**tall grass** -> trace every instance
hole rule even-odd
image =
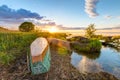
[[[28,33],[18,32],[8,32],[10,33],[4,32],[6,33],[0,33],[0,63],[4,65],[8,65],[11,64],[9,63],[13,61],[18,57],[23,54],[25,54],[29,52],[29,47],[32,41],[37,37],[36,34],[32,33]]]
[[[52,38],[56,38],[63,39],[65,40],[66,36],[66,34],[62,33],[57,33],[51,34],[48,32],[0,32],[0,64],[5,65],[9,65],[11,61],[12,62],[13,61],[22,55],[29,53],[30,49],[29,50],[30,46],[30,45],[32,42],[34,40],[38,37]]]

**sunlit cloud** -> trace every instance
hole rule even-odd
[[[85,0],[85,12],[90,16],[88,17],[94,18],[99,15],[96,11],[96,5],[98,2],[98,0]]]

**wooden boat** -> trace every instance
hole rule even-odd
[[[30,47],[30,54],[28,56],[28,64],[29,62],[28,66],[30,70],[32,73],[33,74],[39,74],[48,72],[50,68],[50,62],[51,58],[50,53],[49,45],[46,39],[44,38],[38,38],[34,41],[33,41]]]

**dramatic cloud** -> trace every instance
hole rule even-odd
[[[94,17],[98,16],[98,13],[96,11],[96,5],[98,2],[98,0],[85,0],[85,11],[89,16],[90,17],[94,18]]]
[[[0,25],[7,26],[5,27],[11,29],[11,27],[14,27],[14,29],[18,29],[18,27],[21,23],[26,21],[33,22],[35,24],[43,25],[42,22],[42,21],[46,22],[50,22],[50,20],[47,20],[44,16],[40,16],[38,13],[32,12],[28,10],[22,9],[17,9],[19,10],[12,9],[5,5],[1,5],[3,6],[0,6]]]
[[[7,7],[9,6],[4,5],[2,6],[0,6],[0,19],[18,19],[29,18],[42,19],[43,17],[36,13],[32,12],[28,10],[22,9],[16,10],[9,8]]]
[[[16,29],[17,30],[19,25],[24,22],[26,21],[34,23],[35,25],[41,28],[48,28],[52,26],[60,27],[62,26],[58,25],[53,21],[48,19],[44,16],[44,17],[39,15],[38,13],[35,13],[28,10],[22,9],[15,10],[8,7],[9,6],[4,5],[2,6],[0,6],[0,25],[4,26],[9,29]]]

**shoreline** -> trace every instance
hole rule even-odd
[[[110,74],[105,72],[95,73],[89,73],[85,74],[81,73],[75,68],[71,65],[70,60],[71,60],[70,55],[72,54],[60,55],[59,55],[57,51],[58,51],[58,47],[54,46],[52,46],[50,47],[51,51],[51,67],[49,72],[44,74],[35,75],[31,75],[31,74],[27,69],[26,54],[22,55],[19,59],[15,60],[15,62],[8,67],[4,68],[6,67],[1,67],[0,72],[1,70],[0,77],[1,75],[0,79],[2,80],[2,79],[6,80],[10,79],[8,80],[46,80],[47,77],[47,80],[118,80],[117,78]]]

